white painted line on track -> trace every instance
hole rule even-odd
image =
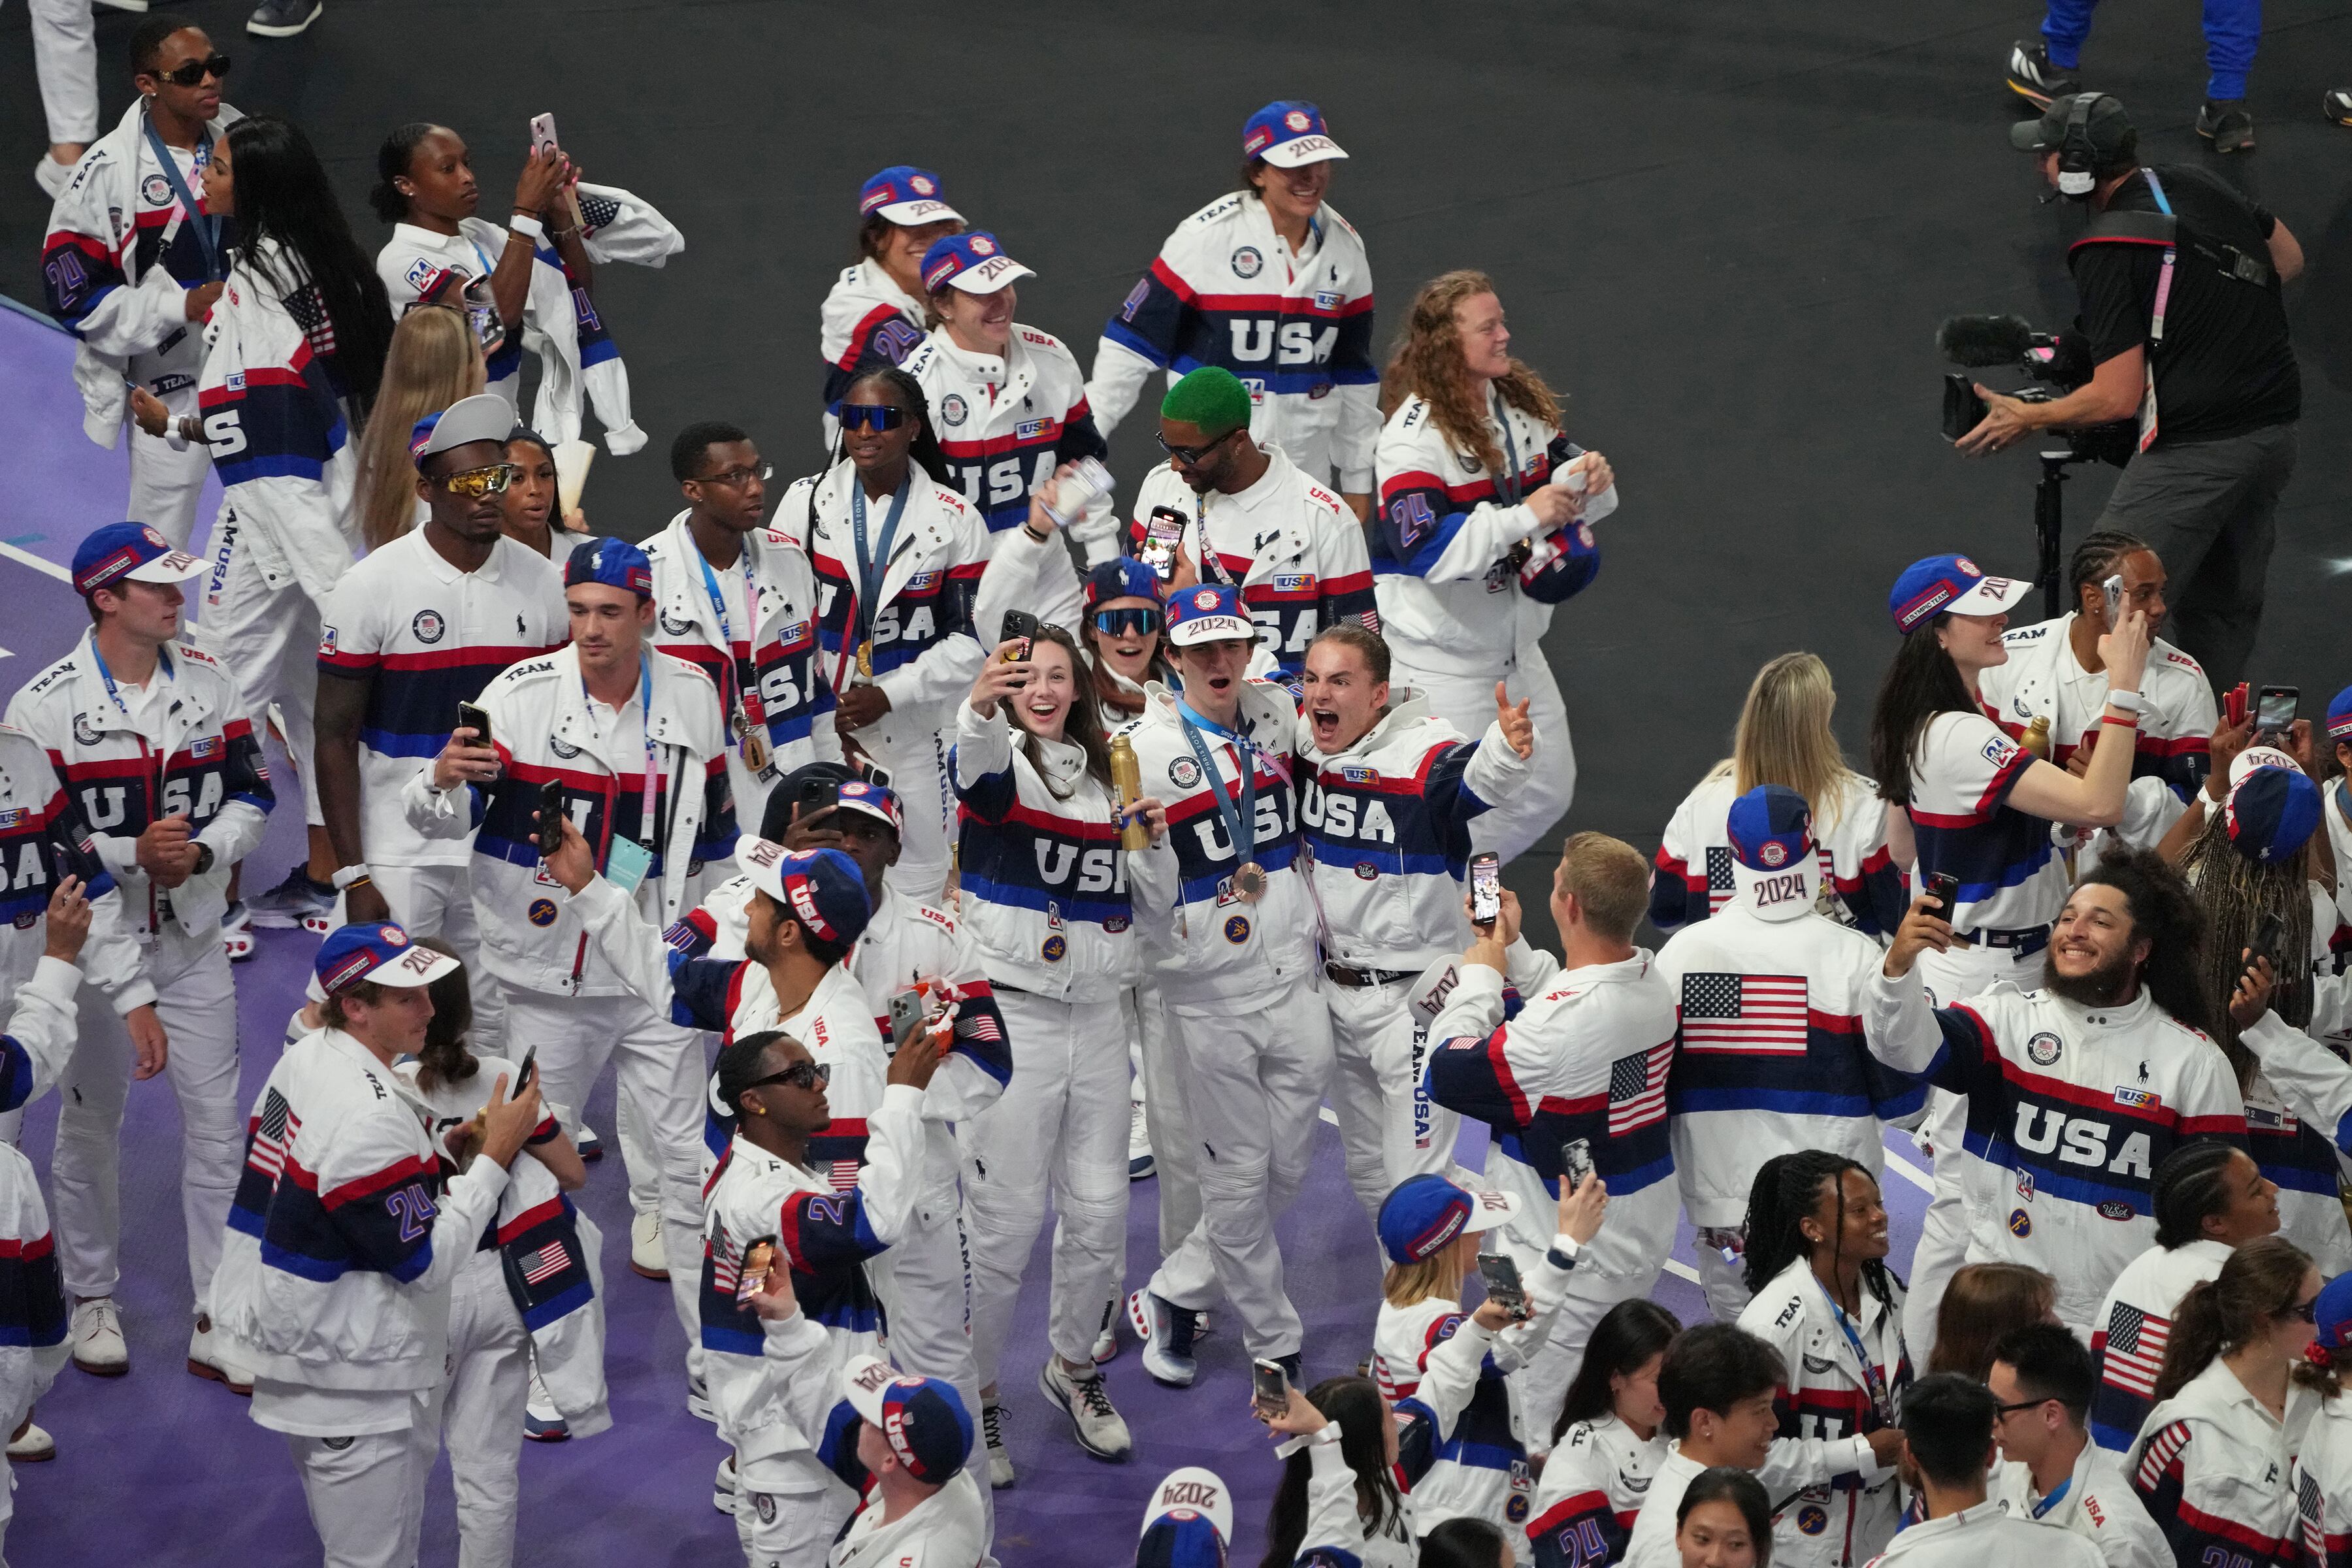
[[[0,557],[14,561],[37,570],[60,582],[71,583],[71,574],[69,571],[29,552],[5,542],[0,542]]]

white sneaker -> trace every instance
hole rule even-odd
[[[252,1393],[252,1373],[235,1360],[224,1335],[216,1335],[209,1315],[198,1315],[188,1349],[187,1370],[197,1376],[225,1384],[232,1393],[249,1398]]]
[[[690,1377],[688,1396],[687,1405],[689,1414],[699,1420],[716,1425],[715,1413],[709,1401],[706,1381],[699,1377]]]
[[[658,1211],[634,1215],[631,1226],[631,1247],[630,1268],[635,1274],[648,1279],[666,1281],[670,1279]]]
[[[731,1451],[719,1465],[714,1479],[713,1504],[718,1511],[731,1518],[735,1511],[736,1479],[736,1459]]]
[[[247,962],[255,956],[256,947],[250,913],[241,900],[228,905],[221,927],[224,950],[232,963]]]
[[[28,1416],[23,1428],[5,1444],[5,1456],[10,1462],[17,1464],[52,1461],[57,1456],[56,1441],[47,1431],[32,1422]]]
[[[987,1454],[989,1482],[992,1489],[1004,1489],[1015,1484],[1016,1473],[1003,1437],[1001,1426],[1001,1406],[997,1401],[986,1401],[982,1406],[982,1429]]]
[[[573,1140],[575,1150],[584,1163],[592,1163],[601,1159],[603,1152],[601,1142],[594,1131],[583,1121],[578,1124]]]
[[[1145,1102],[1132,1100],[1131,1103],[1129,1170],[1130,1181],[1148,1179],[1156,1173],[1156,1163],[1148,1132]]]
[[[127,1349],[117,1308],[110,1298],[100,1298],[76,1304],[70,1319],[71,1357],[75,1365],[89,1373],[110,1377],[124,1375],[129,1371]]]
[[[525,1436],[527,1439],[541,1442],[559,1442],[568,1440],[572,1435],[567,1421],[555,1405],[535,1364],[530,1371],[525,1414]]]
[[[1131,1453],[1132,1442],[1129,1428],[1109,1401],[1103,1375],[1098,1371],[1084,1377],[1073,1377],[1065,1371],[1058,1355],[1050,1355],[1039,1376],[1039,1389],[1070,1418],[1078,1442],[1093,1457],[1113,1462],[1124,1462]]]

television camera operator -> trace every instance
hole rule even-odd
[[[2294,468],[2301,390],[2282,301],[2282,285],[2303,270],[2303,250],[2284,223],[2200,169],[2185,165],[2143,166],[2137,161],[2137,134],[2120,101],[2108,95],[2074,94],[2055,99],[2042,117],[2012,127],[2012,144],[2032,153],[2055,192],[2089,206],[2093,216],[2068,250],[2090,378],[2063,395],[2035,403],[1976,386],[1986,413],[1956,444],[1968,456],[1990,455],[2043,429],[2075,429],[2136,419],[2135,450],[2095,528],[2133,532],[2152,544],[2179,591],[2172,611],[2177,640],[2222,689],[2240,681],[2258,630],[2278,499]]]

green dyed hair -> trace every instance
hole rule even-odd
[[[1234,374],[1221,367],[1204,366],[1188,373],[1169,389],[1159,410],[1163,417],[1192,424],[1207,436],[1215,437],[1249,424],[1253,411],[1250,392]]]

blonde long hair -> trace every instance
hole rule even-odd
[[[1489,471],[1500,471],[1504,460],[1486,427],[1487,411],[1466,367],[1454,312],[1465,300],[1497,291],[1486,274],[1466,269],[1446,273],[1423,285],[1409,307],[1404,326],[1382,375],[1381,409],[1384,418],[1410,396],[1419,395],[1430,405],[1432,422],[1452,443],[1475,455]],[[1508,373],[1492,384],[1505,403],[1555,428],[1560,417],[1559,400],[1532,368],[1513,357]]]
[[[402,318],[394,331],[374,406],[360,446],[360,468],[353,505],[364,548],[371,552],[405,534],[413,527],[418,475],[408,450],[414,424],[426,415],[444,411],[459,399],[485,391],[487,380],[482,353],[463,313],[444,306],[419,306]]]
[[[1844,806],[1846,781],[1856,776],[1846,763],[1830,723],[1836,698],[1827,665],[1811,652],[1798,651],[1776,657],[1762,667],[1754,679],[1738,722],[1732,756],[1718,763],[1707,779],[1734,778],[1735,794],[1742,795],[1761,784],[1776,784],[1797,791],[1807,799],[1818,833],[1839,822]]]

